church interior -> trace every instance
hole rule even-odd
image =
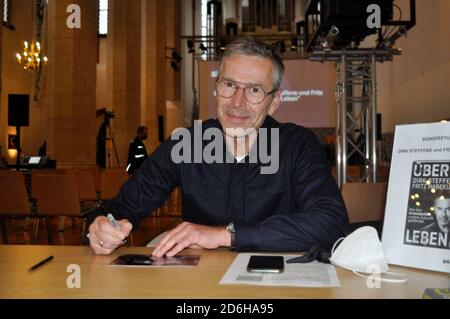
[[[96,205],[97,201],[113,198],[128,176],[125,171],[129,147],[139,125],[148,127],[147,151],[150,155],[176,128],[193,126],[193,121],[215,117],[213,78],[222,52],[232,40],[241,36],[253,36],[273,46],[288,66],[284,84],[285,100],[275,117],[281,121],[292,121],[313,130],[327,155],[334,175],[341,185],[348,181],[384,184],[371,192],[385,192],[389,176],[395,128],[399,125],[450,121],[450,0],[419,0],[371,1],[390,4],[389,19],[400,21],[398,25],[387,25],[347,39],[344,21],[341,28],[322,30],[318,25],[324,26],[322,0],[16,0],[0,0],[2,23],[0,27],[0,174],[13,170],[23,174],[30,209],[18,216],[1,216],[3,244],[32,244],[83,245],[84,224],[82,214]],[[37,174],[73,174],[80,212],[41,218],[36,211]],[[133,234],[132,245],[142,246],[159,234],[182,221],[181,190],[176,188],[162,207],[151,214]],[[350,98],[343,103],[338,88],[349,74],[341,70],[344,65],[356,65],[369,71],[372,77],[350,87],[355,97],[363,93],[364,104]],[[346,154],[339,153],[339,105],[347,107],[353,121],[349,128]],[[347,51],[355,50],[374,59],[343,59]],[[55,203],[69,201],[60,189],[52,199]],[[343,155],[347,166],[338,166]]]

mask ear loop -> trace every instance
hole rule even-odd
[[[337,266],[331,259],[332,255],[333,257],[334,252],[337,247],[337,245],[341,243],[345,238],[346,237],[342,237],[337,240],[336,241],[333,246],[331,250],[330,258],[328,258],[329,262],[334,265]]]
[[[345,237],[342,237],[337,240],[336,241],[333,246],[331,252],[332,255],[337,247],[335,246],[337,245],[345,239]]]
[[[394,279],[377,277],[373,277],[374,280],[380,281],[394,283],[403,283],[408,281],[408,278],[398,279]],[[366,275],[355,270],[353,270],[353,273],[360,277],[368,279],[370,275]],[[386,272],[384,273],[393,276],[402,277],[406,277],[406,274],[401,274],[390,272]],[[381,273],[377,273],[380,274],[381,276]]]
[[[387,282],[396,283],[403,283],[408,281],[408,278],[398,279],[394,279],[384,278],[378,277],[380,278],[375,278],[375,280]],[[331,251],[332,255],[337,248],[337,245],[341,243],[345,238],[346,237],[340,237],[334,244]],[[353,269],[353,273],[360,277],[368,279],[370,275],[366,275],[354,270]],[[401,274],[390,272],[384,272],[387,274],[393,276],[402,277],[406,277],[406,275],[405,274]],[[331,261],[330,257],[330,261],[333,265],[335,264]]]

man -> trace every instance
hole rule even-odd
[[[130,144],[129,149],[127,165],[126,170],[129,175],[133,175],[138,168],[140,167],[147,157],[147,152],[145,146],[143,142],[147,139],[148,135],[148,128],[144,126],[139,126],[137,130],[137,135]]]
[[[45,140],[42,146],[39,148],[38,153],[39,156],[46,156],[47,154],[47,144],[46,140]]]
[[[435,199],[434,204],[434,210],[436,221],[433,223],[425,227],[424,230],[435,232],[439,232],[446,233],[450,235],[450,198],[446,198],[442,196]]]
[[[202,123],[204,133],[211,129],[223,131],[223,149],[216,150],[215,155],[224,154],[233,161],[221,162],[181,163],[174,161],[172,150],[178,145],[176,140],[167,140],[149,157],[135,176],[123,186],[117,198],[106,204],[107,210],[119,220],[119,226],[116,230],[101,213],[92,214],[89,218],[90,245],[96,254],[109,254],[120,245],[132,228],[137,226],[141,220],[165,201],[174,187],[181,185],[183,222],[170,231],[155,248],[153,255],[157,257],[175,255],[186,248],[214,249],[218,247],[228,247],[240,251],[306,251],[317,243],[329,249],[337,239],[344,235],[348,222],[346,211],[340,192],[330,172],[329,165],[317,140],[310,130],[291,124],[280,124],[270,117],[280,104],[281,93],[279,89],[284,70],[282,60],[267,46],[251,38],[239,39],[229,46],[223,55],[216,85],[216,96],[218,120],[209,120]],[[262,174],[264,158],[250,161],[254,149],[268,145],[279,160],[276,172]],[[261,130],[269,130],[277,134],[268,133],[270,144],[259,140]],[[205,151],[213,141],[201,141]]]
[[[450,233],[450,198],[445,198],[441,197],[443,198],[437,198],[435,201],[435,211],[437,223],[441,232],[446,233]]]
[[[438,196],[434,201],[434,206],[433,204],[435,218],[434,222],[422,228],[421,230],[428,232],[428,237],[432,239],[429,244],[439,248],[446,248],[450,249],[450,242],[449,238],[450,234],[450,198],[446,198],[443,196]]]

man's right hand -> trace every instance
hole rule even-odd
[[[117,229],[113,226],[105,216],[98,216],[94,221],[89,227],[89,237],[90,245],[92,249],[96,254],[100,254],[107,255],[111,253],[118,247],[123,244],[124,239],[128,236],[132,228],[132,224],[126,219],[122,219],[117,222],[119,226]]]

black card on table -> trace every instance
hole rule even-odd
[[[127,255],[122,255],[113,261],[110,265],[117,266],[196,266],[200,259],[200,255],[182,255],[170,257],[154,257],[150,255],[140,254],[125,254]]]

